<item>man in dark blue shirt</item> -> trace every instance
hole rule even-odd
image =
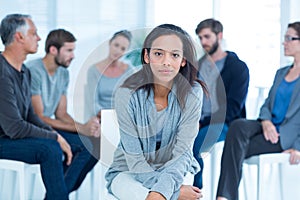
[[[30,73],[23,63],[27,55],[36,53],[40,38],[37,33],[37,30],[30,16],[18,14],[7,15],[2,21],[0,28],[0,33],[5,49],[0,56],[0,150],[0,159],[8,159],[21,161],[32,164],[40,164],[42,177],[46,188],[46,199],[64,200],[68,199],[68,193],[67,186],[64,179],[64,174],[62,160],[64,152],[66,165],[71,165],[72,158],[72,154],[70,146],[61,135],[56,132],[49,126],[43,123],[34,113],[31,104],[30,79]]]
[[[201,167],[201,171],[194,177],[194,185],[202,189],[203,160],[200,156],[202,152],[207,152],[217,142],[225,140],[228,128],[231,122],[236,119],[246,117],[245,102],[248,91],[249,79],[249,71],[247,65],[242,61],[238,57],[234,52],[226,51],[223,50],[221,45],[223,37],[223,25],[218,21],[214,19],[206,19],[199,23],[195,31],[199,38],[201,44],[206,53],[199,61],[199,69],[198,78],[207,84],[209,94],[209,98],[204,98],[201,117],[199,124],[199,131],[195,141],[193,151],[195,156]]]

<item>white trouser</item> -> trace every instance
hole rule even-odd
[[[130,173],[126,172],[121,172],[123,173],[119,173],[112,181],[111,186],[112,193],[119,199],[122,200],[145,200],[149,192],[149,189],[148,189],[141,184],[143,183],[141,183],[134,179],[134,178]]]
[[[117,175],[112,181],[111,188],[112,192],[118,199],[123,200],[129,200],[127,199],[134,200],[141,200],[146,199],[147,196],[149,192],[149,189],[148,189],[142,185],[143,184],[134,179],[133,175],[128,172],[122,172]],[[189,173],[184,177],[184,181],[183,184],[186,185],[192,185],[193,183],[193,174]]]

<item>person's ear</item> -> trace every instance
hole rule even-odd
[[[144,52],[144,60],[146,64],[149,64],[150,62],[149,55],[146,49]]]
[[[219,41],[223,39],[223,32],[221,32],[217,34],[217,36],[219,40]]]
[[[14,36],[15,40],[19,42],[22,42],[23,41],[25,37],[22,32],[16,32]]]
[[[58,52],[56,47],[54,46],[50,46],[49,51],[50,54],[56,55]]]
[[[183,58],[181,62],[181,67],[185,67],[187,62],[186,59],[187,58]]]

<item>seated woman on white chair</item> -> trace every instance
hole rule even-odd
[[[281,152],[290,154],[289,164],[299,164],[300,160],[300,125],[299,121],[300,117],[300,64],[300,22],[295,22],[288,25],[283,44],[285,56],[292,56],[294,59],[294,63],[278,70],[268,96],[261,108],[258,120],[251,120],[239,119],[233,122],[229,128],[224,147],[221,164],[221,173],[218,186],[217,195],[217,200],[234,200],[238,199],[238,189],[241,176],[242,164],[245,159],[255,155],[270,153],[279,153]]]
[[[184,199],[195,200],[202,197],[201,190],[191,185],[183,185],[184,178],[189,172],[193,174],[199,171],[199,166],[192,153],[193,142],[198,132],[198,122],[200,117],[203,92],[202,82],[197,81],[196,59],[195,50],[190,36],[179,27],[169,24],[164,24],[153,29],[145,40],[142,51],[142,58],[143,68],[127,79],[115,95],[115,107],[120,129],[120,143],[114,155],[114,160],[105,176],[108,183],[108,190],[119,199],[145,200]]]

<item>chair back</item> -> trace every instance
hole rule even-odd
[[[102,164],[108,167],[112,163],[113,159],[114,152],[117,147],[119,143],[120,138],[119,129],[116,112],[114,109],[103,109],[105,110],[101,110],[101,146],[100,151],[101,158],[100,160]]]

